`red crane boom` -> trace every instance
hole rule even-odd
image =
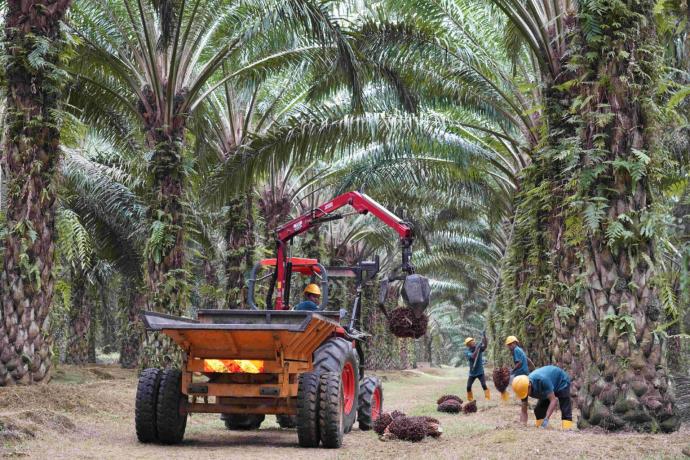
[[[274,310],[281,310],[285,307],[283,297],[286,283],[290,281],[286,279],[286,247],[291,239],[322,223],[339,219],[346,216],[333,213],[344,206],[351,206],[357,214],[363,214],[370,213],[376,217],[399,234],[402,250],[402,261],[401,270],[410,274],[415,271],[410,263],[411,255],[411,247],[413,240],[413,230],[410,224],[405,222],[370,197],[363,193],[352,191],[341,195],[280,226],[276,231],[277,238],[276,271],[276,288],[277,292]]]

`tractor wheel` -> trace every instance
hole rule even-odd
[[[328,372],[321,375],[320,390],[319,426],[320,432],[320,437],[324,447],[329,448],[337,448],[341,447],[345,430],[345,417],[344,408],[345,402],[343,388],[344,387],[342,379],[339,373]]]
[[[156,368],[148,368],[144,370],[139,378],[137,389],[135,407],[135,424],[137,437],[140,443],[149,443],[158,441],[158,436],[156,422],[156,413],[161,371]]]
[[[185,402],[186,397],[181,391],[181,371],[177,369],[167,369],[161,372],[161,377],[158,395],[156,420],[158,436],[159,441],[164,444],[177,444],[181,442],[184,436],[186,426],[187,416],[186,412],[181,413],[181,405]]]
[[[291,429],[297,427],[297,421],[296,416],[292,415],[276,415],[276,419],[279,426],[284,429]]]
[[[257,430],[265,419],[265,415],[261,414],[222,414],[220,419],[224,420],[225,425],[228,430],[235,430],[242,431]]]
[[[298,386],[297,406],[298,410],[296,418],[297,426],[298,442],[301,447],[318,447],[320,439],[319,434],[319,409],[320,387],[320,378],[319,374],[312,372],[308,372],[299,375]]]
[[[380,415],[383,405],[383,390],[381,381],[378,377],[368,376],[361,381],[360,388],[358,414],[359,429],[365,431],[372,429],[373,423]]]
[[[339,337],[332,338],[323,343],[314,353],[314,372],[321,374],[328,372],[340,373],[343,385],[344,405],[344,420],[345,434],[350,431],[356,420],[358,404],[360,375],[359,374],[359,357],[351,342]]]

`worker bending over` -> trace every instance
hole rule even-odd
[[[550,418],[557,405],[560,407],[563,429],[572,429],[572,405],[570,393],[570,379],[566,372],[556,366],[550,365],[536,369],[528,375],[519,375],[514,378],[512,384],[513,391],[522,401],[520,420],[523,424],[527,424],[528,395],[539,400],[534,410],[536,420],[536,427],[548,427]]]
[[[468,359],[470,368],[466,391],[468,401],[473,401],[474,399],[472,391],[472,386],[475,380],[479,379],[485,395],[485,399],[490,400],[490,391],[486,384],[483,365],[483,353],[486,349],[487,345],[486,340],[486,335],[484,335],[481,344],[477,346],[473,337],[469,337],[465,339],[465,344],[467,347],[465,354]]]
[[[519,345],[518,339],[514,336],[508,336],[505,342],[506,346],[510,349],[513,359],[514,367],[511,371],[511,379],[520,375],[529,375],[528,359],[523,349]]]
[[[320,301],[321,292],[319,287],[316,283],[311,283],[306,286],[303,292],[306,299],[299,303],[295,306],[294,310],[309,311],[317,311],[319,307]]]

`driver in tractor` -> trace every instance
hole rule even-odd
[[[303,292],[306,299],[299,303],[295,306],[294,310],[303,311],[317,311],[319,307],[320,301],[321,291],[318,285],[314,283],[309,283],[306,287]]]

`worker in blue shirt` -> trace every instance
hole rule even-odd
[[[318,285],[314,283],[309,283],[304,290],[304,294],[305,300],[299,303],[295,306],[294,310],[307,311],[317,311],[319,307],[321,293],[320,289]]]
[[[514,366],[511,372],[511,378],[519,375],[529,375],[528,359],[523,349],[519,345],[518,339],[514,336],[510,336],[506,338],[505,344],[510,350],[512,354]]]
[[[538,399],[534,412],[536,419],[536,427],[548,428],[549,420],[556,407],[560,407],[563,429],[569,429],[573,427],[572,416],[572,403],[570,393],[570,379],[567,373],[556,366],[550,365],[536,369],[528,375],[519,375],[513,379],[512,387],[517,397],[522,400],[521,414],[520,419],[523,424],[527,424],[528,396]]]
[[[472,386],[475,380],[479,379],[485,395],[485,399],[490,400],[490,391],[486,384],[483,365],[483,353],[486,349],[487,345],[486,340],[486,336],[484,336],[480,346],[477,346],[473,337],[467,337],[464,342],[467,347],[465,354],[469,363],[469,376],[466,389],[468,401],[473,401],[474,399],[472,391]]]

